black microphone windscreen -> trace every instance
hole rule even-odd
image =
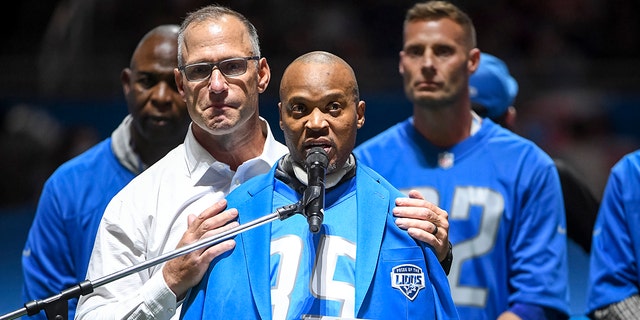
[[[320,165],[325,168],[327,167],[328,163],[328,157],[326,153],[323,148],[319,147],[314,147],[309,150],[309,151],[307,155],[306,162],[307,167],[310,167],[314,165]]]

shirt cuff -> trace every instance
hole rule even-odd
[[[156,319],[169,319],[175,315],[178,310],[178,305],[176,296],[167,285],[161,272],[157,272],[154,276],[153,275],[145,285],[144,301],[147,306]]]

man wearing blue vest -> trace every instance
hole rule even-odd
[[[313,223],[308,221],[312,216],[308,212],[250,230],[237,236],[235,248],[213,260],[201,283],[192,289],[183,307],[183,319],[318,319],[322,317],[370,319],[457,319],[446,276],[432,247],[425,242],[421,232],[431,235],[439,231],[429,222],[424,222],[425,230],[409,230],[407,218],[394,216],[395,198],[403,195],[379,175],[357,161],[352,153],[357,131],[364,123],[365,102],[359,99],[358,86],[352,69],[343,59],[326,52],[311,52],[298,58],[285,70],[280,87],[280,122],[289,151],[269,172],[244,183],[227,196],[228,206],[238,210],[238,223],[245,223],[305,198],[306,190],[314,186],[316,180],[305,160],[318,149],[327,154],[328,163],[323,185],[326,190],[320,223],[317,232],[312,232]]]

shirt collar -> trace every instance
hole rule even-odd
[[[122,121],[118,127],[111,133],[111,146],[114,153],[119,162],[130,171],[137,175],[143,171],[148,167],[142,161],[139,155],[134,151],[134,142],[132,138],[131,130],[133,130],[132,126],[133,118],[131,114],[128,114]]]
[[[239,184],[259,174],[266,173],[288,150],[285,146],[276,140],[271,131],[269,124],[264,118],[259,117],[263,124],[263,130],[266,131],[266,138],[265,145],[262,152],[258,157],[248,160],[238,167],[237,173],[231,170],[229,166],[225,163],[218,161],[198,143],[192,131],[192,124],[189,128],[184,142],[186,154],[187,167],[192,181],[195,185],[210,185],[214,186],[218,184],[228,185],[230,180],[236,177],[232,184]]]

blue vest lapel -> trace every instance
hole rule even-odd
[[[375,274],[387,218],[387,214],[391,202],[388,190],[378,183],[376,175],[371,175],[369,169],[362,169],[358,165],[356,177],[358,188],[356,192],[358,211],[358,224],[359,228],[357,239],[358,246],[356,256],[356,290],[355,313],[357,317]],[[246,268],[249,276],[251,291],[262,319],[271,318],[270,284],[270,275],[269,270],[270,258],[268,246],[249,244],[259,244],[270,243],[271,225],[267,224],[242,233],[236,238],[241,241],[245,254]],[[243,224],[264,216],[272,212],[272,202],[274,171],[273,168],[269,174],[260,177],[258,181],[253,182],[251,187],[247,189],[249,197],[245,202],[237,206],[239,213],[239,223]],[[254,204],[260,204],[259,208]]]
[[[255,302],[261,319],[267,319],[271,318],[270,282],[270,274],[269,270],[270,260],[270,252],[269,248],[271,229],[269,224],[265,224],[240,234],[241,244],[244,250],[246,266],[249,278],[251,290]],[[240,206],[238,206],[239,214],[239,223],[243,224],[262,217],[272,212],[273,176],[273,169],[267,175],[261,176],[247,191],[250,197]],[[238,272],[242,271],[239,266]]]
[[[357,191],[356,191],[358,211],[358,227],[356,261],[356,280],[355,315],[357,316],[373,279],[379,257],[383,234],[385,229],[387,215],[386,214],[389,210],[390,199],[388,190],[382,186],[370,175],[368,170],[364,170],[362,166],[358,164],[356,174]],[[370,250],[373,248],[377,250]]]

